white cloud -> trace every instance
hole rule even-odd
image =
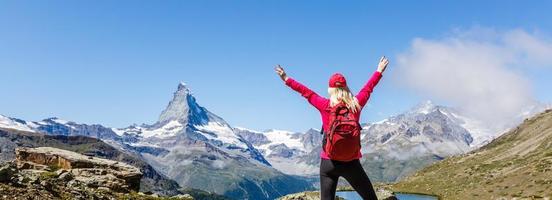
[[[514,30],[504,34],[504,40],[507,45],[515,50],[519,57],[522,62],[519,64],[527,64],[530,66],[550,66],[552,62],[552,41],[546,40],[541,36],[536,33],[530,34],[524,31],[520,30]]]
[[[535,33],[529,33],[523,30],[498,31],[479,27],[466,30],[456,30],[451,34],[441,39],[429,39],[415,38],[408,50],[398,55],[396,80],[420,94],[429,98],[436,98],[444,100],[456,106],[465,112],[488,123],[498,129],[518,121],[520,114],[535,105],[539,106],[533,94],[531,81],[525,75],[524,71],[533,66],[552,66],[552,43]]]

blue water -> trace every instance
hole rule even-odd
[[[400,200],[435,200],[439,199],[433,196],[415,194],[401,193],[396,193],[396,197]],[[342,191],[335,194],[338,196],[344,198],[347,200],[362,200],[362,198],[354,191]]]

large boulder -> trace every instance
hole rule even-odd
[[[89,156],[83,155],[75,152],[49,147],[40,147],[36,148],[16,148],[16,162],[19,169],[26,170],[33,170],[52,171],[60,169],[59,176],[64,179],[68,179],[68,177],[88,187],[97,188],[108,188],[113,191],[122,192],[138,191],[142,174],[139,169],[130,165],[116,161]]]

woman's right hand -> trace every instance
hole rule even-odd
[[[279,65],[277,65],[275,69],[276,72],[284,82],[287,81],[288,77],[284,69]]]
[[[387,67],[389,62],[387,58],[384,56],[382,57],[381,58],[378,65],[377,71],[381,73],[383,73]]]

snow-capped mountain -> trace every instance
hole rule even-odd
[[[470,150],[478,148],[498,137],[501,131],[499,130],[495,130],[491,128],[486,126],[485,123],[474,118],[467,117],[466,115],[452,108],[448,107],[434,105],[431,101],[427,101],[422,103],[417,107],[418,109],[423,108],[425,113],[431,113],[442,114],[446,116],[450,120],[454,123],[467,130],[470,136],[473,140],[470,144]]]
[[[192,94],[190,90],[186,85],[187,84],[181,82],[178,86],[177,90],[174,94],[173,99],[169,103],[167,107],[163,110],[159,117],[158,121],[157,126],[163,125],[169,123],[173,121],[177,121],[182,124],[197,125],[204,125],[210,122],[216,122],[225,123],[223,119],[210,112],[204,108],[197,104],[195,97]]]
[[[453,108],[435,105],[430,101],[426,101],[419,104],[409,112],[414,113],[428,113],[438,111],[446,116],[455,123],[459,125],[468,131],[473,139],[473,142],[470,144],[471,150],[476,149],[490,142],[500,136],[511,128],[516,126],[525,119],[533,116],[551,107],[544,104],[536,102],[532,105],[528,105],[521,111],[519,115],[513,117],[509,122],[502,126],[492,126],[484,121],[480,120],[458,110]]]
[[[27,125],[27,123],[23,120],[22,120],[15,118],[7,117],[3,115],[0,115],[0,128],[14,129],[15,130],[26,131],[33,132],[33,129]]]
[[[309,159],[304,158],[312,152],[319,152],[320,148],[320,144],[322,137],[319,130],[311,129],[303,133],[298,133],[280,130],[269,130],[262,132],[251,130],[244,128],[234,128],[238,133],[260,151],[273,167],[287,174],[297,175],[302,176],[316,174],[318,171],[318,166],[311,163]]]
[[[128,141],[136,141],[128,145],[142,150],[142,155],[155,167],[184,186],[201,189],[230,196],[239,199],[274,199],[282,194],[300,191],[310,188],[310,183],[282,173],[273,168],[270,164],[256,148],[235,131],[233,127],[221,118],[198,104],[195,98],[185,84],[181,83],[167,107],[161,114],[158,121],[152,125],[133,126],[125,129],[113,129],[119,134]]]
[[[106,140],[114,140],[116,141],[122,139],[118,135],[109,128],[96,124],[90,125],[84,124],[80,124],[56,118],[50,118],[35,122],[31,121],[27,121],[15,118],[6,117],[0,114],[0,128],[4,128],[17,130],[31,132],[38,132],[45,133],[53,135],[80,135],[103,139]]]
[[[362,134],[363,156],[362,163],[375,181],[394,181],[430,164],[443,158],[468,152],[472,149],[471,145],[475,142],[469,131],[459,123],[460,115],[456,113],[451,109],[443,106],[437,106],[428,101],[420,104],[406,112],[372,124],[367,124],[363,129]]]
[[[146,146],[159,147],[161,143],[174,143],[180,140],[196,140],[204,142],[234,156],[240,156],[257,164],[269,166],[271,165],[263,158],[261,154],[239,135],[235,133],[230,125],[221,118],[202,107],[197,103],[195,98],[184,83],[180,83],[176,92],[166,108],[161,114],[158,121],[152,125],[133,126],[122,129],[112,129],[115,133],[124,138],[134,138],[137,142],[127,142],[133,146]]]
[[[373,124],[369,124],[363,128],[363,142],[366,146],[365,153],[380,151],[386,149],[392,149],[399,157],[408,155],[404,153],[422,153],[416,151],[428,152],[443,157],[466,152],[470,150],[470,146],[474,141],[469,131],[462,127],[460,115],[455,113],[452,109],[442,106],[437,106],[428,101],[416,106],[405,113],[394,116]],[[413,152],[414,147],[404,152],[399,151],[404,150],[403,146],[416,144],[417,146]],[[390,148],[394,145],[400,145],[396,148]]]
[[[189,89],[184,83],[180,83],[172,99],[160,115],[158,121],[153,124],[132,125],[126,128],[109,128],[99,125],[80,124],[55,118],[51,118],[36,122],[32,122],[0,116],[0,127],[58,135],[83,135],[98,138],[122,150],[137,153],[158,171],[176,181],[183,187],[200,189],[225,195],[238,199],[273,199],[285,194],[311,189],[311,184],[303,179],[287,175],[275,169],[253,145],[242,137],[235,129],[220,117],[199,105]]]

